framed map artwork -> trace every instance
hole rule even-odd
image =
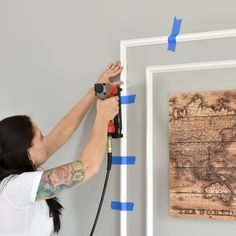
[[[236,220],[236,198],[235,194],[236,184],[236,90],[227,90],[225,91],[218,91],[195,93],[185,93],[171,94],[169,97],[169,164],[170,186],[170,215],[180,217],[193,217],[215,219]]]

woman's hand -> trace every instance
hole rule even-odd
[[[111,78],[117,76],[122,72],[123,68],[120,61],[115,62],[117,63],[113,63],[108,66],[100,76],[98,80],[97,79],[97,83],[111,83]],[[119,82],[118,80],[117,82]],[[123,83],[122,81],[121,83]]]
[[[118,114],[119,110],[119,100],[118,96],[113,96],[115,97],[111,97],[104,100],[97,99],[97,116],[100,117],[107,122],[110,120],[111,120]]]

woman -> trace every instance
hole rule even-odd
[[[108,123],[118,112],[118,97],[113,97],[102,101],[98,99],[96,105],[97,111],[91,135],[81,154],[79,160],[44,171],[36,170],[42,165],[67,141],[79,125],[85,115],[96,98],[92,88],[85,96],[52,130],[45,138],[36,124],[27,116],[14,116],[6,118],[0,121],[0,228],[0,236],[49,236],[53,231],[58,233],[60,229],[60,216],[63,208],[56,197],[64,192],[69,190],[86,181],[97,172],[103,159],[106,146],[107,130]],[[110,78],[119,75],[122,70],[121,63],[118,62],[109,66],[98,79],[97,83],[110,83]],[[122,85],[121,80],[113,84],[116,85]]]

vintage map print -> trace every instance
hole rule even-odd
[[[218,91],[199,93],[187,93],[171,94],[169,97],[169,164],[170,186],[169,199],[170,197],[170,215],[180,217],[191,217],[215,219],[226,220],[236,220],[236,90],[228,90],[226,91]]]

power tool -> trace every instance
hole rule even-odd
[[[105,99],[114,96],[118,96],[119,98],[119,113],[115,116],[114,120],[109,122],[108,129],[108,135],[112,137],[113,138],[119,138],[123,137],[122,132],[121,134],[122,127],[121,112],[121,108],[120,95],[122,90],[121,88],[108,83],[98,83],[94,85],[95,96],[96,94],[97,98],[104,100]]]
[[[94,91],[97,98],[103,100],[110,97],[114,96],[118,96],[119,98],[119,110],[118,114],[114,117],[114,119],[109,121],[107,131],[107,154],[108,158],[107,167],[107,171],[105,181],[103,188],[102,194],[98,209],[94,223],[93,227],[91,231],[90,236],[92,236],[94,232],[101,209],[103,202],[106,190],[110,172],[112,164],[112,139],[115,138],[121,138],[123,137],[122,130],[122,125],[121,104],[121,100],[120,102],[121,93],[122,89],[109,83],[96,83],[94,86]]]

